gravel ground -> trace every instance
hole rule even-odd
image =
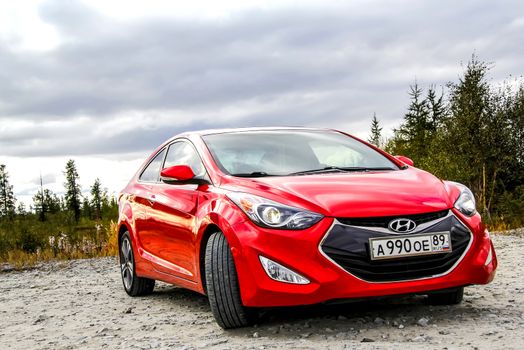
[[[427,306],[423,297],[411,297],[354,303],[341,306],[315,306],[268,310],[263,313],[260,323],[256,327],[225,331],[216,326],[205,296],[165,284],[158,284],[153,295],[141,298],[129,298],[122,288],[117,264],[114,258],[95,259],[46,264],[32,270],[0,273],[0,348],[5,349],[136,349],[200,348],[223,349],[275,349],[290,348],[313,349],[333,348],[388,349],[521,349],[524,336],[524,234],[510,236],[494,235],[494,241],[499,259],[499,270],[493,283],[486,286],[474,286],[466,289],[464,303],[458,306]]]

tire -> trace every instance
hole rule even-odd
[[[121,276],[124,288],[127,294],[133,297],[148,295],[152,293],[155,285],[155,280],[138,277],[136,274],[136,269],[133,250],[129,232],[126,231],[122,236],[119,243],[119,256]]]
[[[432,305],[455,305],[461,303],[463,299],[464,287],[460,287],[454,289],[428,294],[428,303]]]
[[[207,243],[205,253],[205,275],[207,292],[212,312],[218,325],[224,329],[237,328],[251,325],[255,318],[254,311],[243,306],[240,295],[239,283],[233,258],[229,245],[224,235],[220,232],[216,232],[211,235]]]

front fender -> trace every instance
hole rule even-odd
[[[207,242],[207,236],[216,231],[216,226],[223,233],[229,243],[238,273],[244,264],[242,250],[242,244],[234,229],[234,226],[249,220],[241,210],[233,203],[228,199],[223,197],[219,198],[215,198],[208,200],[205,197],[199,206],[199,212],[204,214],[200,217],[196,217],[199,224],[195,239],[195,266],[199,266],[197,270],[200,275],[199,278],[203,282],[202,274],[203,270],[202,262],[204,261],[205,245]]]

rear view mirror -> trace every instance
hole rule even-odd
[[[409,166],[414,166],[414,164],[413,160],[407,157],[400,155],[394,157],[400,161]]]
[[[190,167],[186,165],[177,165],[165,168],[161,172],[161,179],[165,182],[187,181],[193,179],[195,175]]]

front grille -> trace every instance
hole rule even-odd
[[[346,225],[366,227],[380,227],[387,228],[390,222],[395,219],[400,218],[405,218],[413,220],[417,225],[436,220],[444,217],[448,215],[449,210],[443,210],[443,211],[403,216],[374,217],[368,218],[338,218],[337,220],[341,223]]]
[[[385,218],[349,219],[353,220],[360,220],[358,225],[352,226],[342,224],[340,219],[334,225],[323,240],[320,248],[323,253],[348,272],[366,281],[379,282],[398,281],[425,278],[445,273],[451,269],[464,253],[471,239],[469,230],[453,215],[446,216],[448,211],[445,211],[445,215],[441,216],[443,212],[437,212],[441,219],[421,230],[417,230],[412,233],[450,232],[452,251],[448,253],[372,261],[370,257],[369,238],[395,236],[381,230],[374,231],[373,228],[362,223],[376,222],[381,224],[374,227],[386,228],[389,221]],[[438,215],[436,213],[420,214],[418,220],[425,220],[432,215]],[[419,224],[413,216],[403,216],[403,218],[410,218]],[[390,221],[395,218],[388,218]],[[433,219],[422,222],[429,222]]]

